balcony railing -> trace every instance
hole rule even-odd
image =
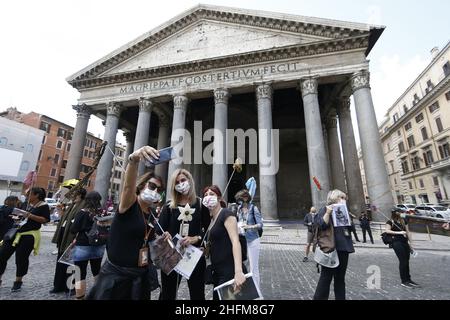
[[[436,170],[440,170],[450,168],[450,158],[449,158],[442,160],[431,165],[431,169]]]

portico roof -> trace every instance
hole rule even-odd
[[[137,38],[83,69],[66,79],[74,88],[81,89],[103,85],[149,78],[181,72],[190,72],[253,62],[271,61],[277,59],[284,59],[356,49],[364,50],[367,56],[386,27],[365,24],[261,11],[214,6],[200,4]],[[245,33],[249,37],[249,41],[238,43]],[[170,54],[159,56],[158,52],[167,52]],[[220,45],[221,36],[223,47],[215,48]],[[224,44],[225,38],[229,43]]]

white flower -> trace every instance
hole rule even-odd
[[[180,214],[178,218],[178,220],[186,222],[192,221],[192,213],[193,215],[196,209],[192,209],[189,205],[190,204],[185,204],[187,205],[183,208],[184,207],[178,207]]]

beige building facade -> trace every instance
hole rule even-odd
[[[450,196],[450,42],[441,50],[435,47],[432,51],[432,61],[387,112],[386,117],[380,127],[380,132],[387,171],[392,189],[392,195],[397,203],[410,203],[414,204],[431,203],[435,204],[448,201]]]

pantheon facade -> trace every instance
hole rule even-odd
[[[146,145],[162,148],[183,143],[191,161],[156,166],[155,171],[166,179],[178,166],[192,171],[198,190],[213,183],[224,189],[233,171],[232,165],[218,160],[211,165],[194,163],[194,159],[209,143],[185,140],[171,133],[186,129],[193,138],[199,129],[193,124],[201,123],[201,133],[214,127],[225,135],[226,129],[255,129],[258,134],[259,157],[255,163],[245,162],[242,172],[233,174],[226,200],[233,201],[233,194],[243,188],[248,178],[255,177],[258,186],[255,200],[260,207],[266,221],[298,217],[312,206],[320,207],[325,204],[328,191],[335,188],[348,192],[350,210],[358,215],[365,208],[365,201],[350,110],[350,97],[354,99],[370,203],[383,212],[388,212],[393,203],[371,93],[368,56],[385,27],[284,14],[204,5],[199,5],[146,33],[69,77],[67,81],[81,93],[78,103],[74,108],[78,116],[65,178],[78,178],[83,147],[90,115],[95,115],[105,120],[104,140],[114,146],[119,128],[125,132],[128,144],[127,153]],[[114,155],[105,151],[98,168],[95,184],[96,189],[106,198]],[[270,136],[261,135],[262,130],[278,130],[279,152],[269,152],[269,160],[278,166],[277,172],[269,173],[260,164],[262,147],[272,143]],[[226,157],[226,152],[216,152],[225,149],[226,139],[213,138],[214,157]]]

